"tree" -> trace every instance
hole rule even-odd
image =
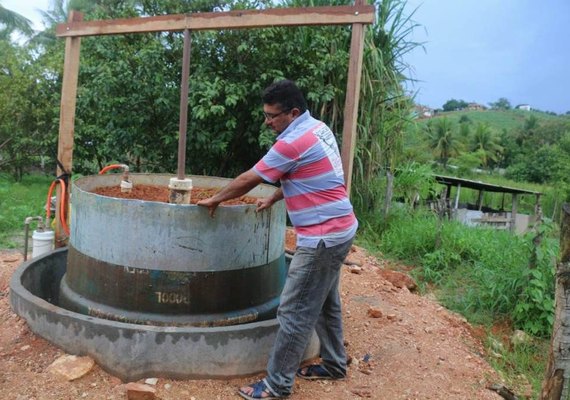
[[[19,32],[27,36],[31,36],[33,34],[32,23],[30,20],[15,12],[5,8],[0,4],[0,40],[9,40],[10,36],[14,32]]]
[[[507,168],[506,176],[515,180],[532,182],[536,183],[555,182],[561,182],[566,181],[570,173],[570,156],[567,154],[556,145],[547,145],[541,147],[534,151],[526,154],[520,154],[512,165]]]
[[[489,162],[497,162],[503,149],[499,144],[499,139],[491,129],[488,124],[478,122],[476,126],[473,135],[471,143],[471,151],[478,152],[481,160],[481,166],[486,169],[489,165]]]
[[[435,123],[429,123],[426,126],[426,130],[428,141],[428,146],[442,164],[444,169],[447,168],[448,159],[461,153],[462,145],[456,136],[455,127],[447,117],[437,119]]]
[[[463,100],[449,99],[442,107],[444,111],[457,111],[466,108],[469,104]]]
[[[495,102],[489,103],[490,107],[494,110],[508,110],[512,109],[512,106],[509,100],[503,97],[501,97]]]
[[[40,156],[46,155],[47,150],[46,143],[47,137],[42,127],[44,120],[44,113],[50,106],[42,101],[44,97],[41,92],[40,73],[27,48],[0,40],[0,90],[0,170],[6,170],[13,174],[16,180],[20,180],[28,168],[38,162]]]

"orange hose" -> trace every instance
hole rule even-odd
[[[59,178],[52,182],[48,191],[46,207],[46,224],[48,224],[51,217],[51,199],[53,190],[58,183],[60,184],[61,193],[60,206],[60,222],[65,233],[69,236],[70,234],[70,230],[67,224],[66,219],[65,210],[66,212],[66,200],[65,202],[66,194],[66,187],[64,179]]]
[[[100,174],[101,175],[110,170],[115,169],[123,168],[125,166],[122,164],[112,164],[103,168],[98,174]]]
[[[55,187],[58,182],[58,180],[54,180],[51,184],[49,190],[48,190],[46,206],[46,225],[48,220],[49,222],[51,215],[51,199],[54,187]]]
[[[62,225],[62,227],[65,233],[69,236],[70,236],[70,230],[67,224],[67,218],[66,211],[67,207],[67,202],[65,201],[67,193],[66,188],[65,181],[62,179],[60,179],[61,187],[60,185],[61,190],[60,213],[60,221]]]

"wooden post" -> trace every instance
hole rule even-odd
[[[543,215],[542,211],[542,208],[540,200],[541,200],[541,196],[542,195],[538,194],[535,197],[535,207],[534,212],[535,222],[535,226],[543,221],[542,220]]]
[[[343,166],[345,183],[347,191],[350,195],[352,177],[353,163],[356,141],[357,131],[356,133],[360,90],[360,84],[363,58],[364,36],[364,24],[360,23],[353,23],[352,30],[349,64],[344,112],[343,136],[341,157]],[[355,6],[364,5],[366,0],[355,0]]]
[[[456,210],[458,209],[460,193],[461,189],[461,185],[462,184],[458,183],[457,188],[455,200],[453,209]]]
[[[63,168],[57,167],[57,177],[65,173],[71,174],[72,170],[72,160],[74,141],[74,129],[79,68],[80,50],[80,37],[67,37],[66,39],[61,102],[59,130],[58,152],[57,157]],[[66,245],[67,240],[67,236],[63,231],[60,221],[60,209],[59,205],[63,200],[67,206],[64,214],[69,215],[68,205],[69,189],[69,184],[66,191],[61,197],[61,191],[57,191],[56,212],[55,239],[55,247],[61,247]],[[79,22],[83,20],[83,13],[71,10],[68,19],[68,23]]]
[[[557,264],[555,298],[556,308],[548,362],[540,396],[540,400],[554,400],[567,399],[570,394],[570,283],[570,204],[564,204],[562,208],[560,242],[560,260]]]
[[[186,146],[187,140],[187,128],[188,100],[189,90],[188,86],[190,61],[191,43],[190,31],[187,28],[184,32],[182,74],[181,86],[180,103],[179,128],[178,160],[177,177],[180,180],[185,180],[185,175]]]
[[[478,211],[481,211],[482,207],[483,198],[484,192],[483,190],[479,190],[477,202],[477,207]]]
[[[442,191],[441,196],[438,200],[437,207],[437,211],[438,217],[436,229],[435,248],[438,249],[441,247],[441,239],[443,223],[443,220],[448,211],[447,203],[448,199],[448,194],[450,193],[451,187],[446,185],[446,188]]]
[[[518,204],[518,194],[514,193],[512,195],[512,201],[511,220],[510,232],[515,232],[516,224],[516,219]]]

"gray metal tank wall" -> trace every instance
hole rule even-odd
[[[112,198],[95,194],[93,190],[99,187],[119,185],[120,174],[81,177],[72,184],[71,232],[67,270],[60,287],[60,303],[65,307],[84,314],[120,321],[157,325],[223,326],[273,318],[285,279],[287,270],[284,254],[285,226],[285,208],[283,202],[278,202],[270,209],[257,213],[254,205],[220,206],[212,220],[207,209],[194,205],[179,205],[148,201]],[[132,184],[167,186],[171,175],[131,174]],[[195,188],[221,188],[229,183],[229,179],[189,175]],[[267,197],[277,189],[269,185],[261,185],[247,194],[254,197]]]

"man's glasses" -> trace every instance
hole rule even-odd
[[[287,113],[291,111],[291,109],[282,110],[282,111],[278,113],[269,113],[263,112],[264,115],[267,120],[271,120],[277,117],[282,114]]]

